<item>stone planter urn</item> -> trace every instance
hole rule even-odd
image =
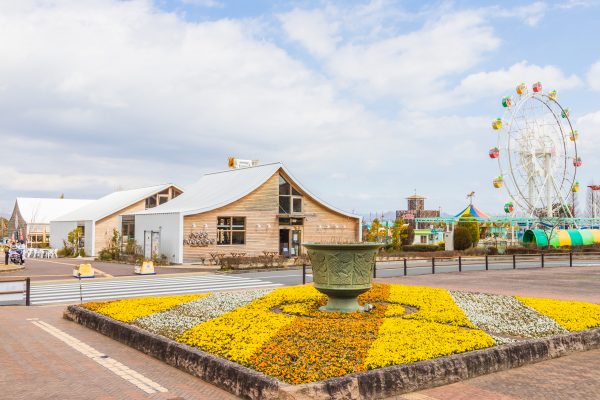
[[[328,296],[328,303],[319,309],[323,311],[346,312],[366,311],[358,303],[357,296],[367,291],[372,287],[372,278],[377,252],[384,245],[380,243],[327,244],[317,243],[304,243],[305,247],[312,266],[314,287],[322,293]]]

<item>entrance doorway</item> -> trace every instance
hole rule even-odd
[[[300,230],[296,230],[283,228],[280,230],[279,247],[279,251],[280,255],[287,257],[298,257],[301,253],[301,236],[302,232]]]

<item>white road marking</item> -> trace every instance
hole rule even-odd
[[[233,276],[183,276],[179,277],[168,277],[162,278],[158,277],[126,280],[104,281],[81,281],[83,301],[102,300],[160,295],[202,293],[229,290],[257,288],[265,288],[282,286],[282,284],[256,278],[249,278]],[[75,281],[70,283],[32,285],[31,292],[31,304],[43,304],[80,302],[79,282]]]
[[[32,317],[32,319],[29,319],[32,323],[58,339],[77,351],[85,355],[123,379],[133,384],[140,389],[149,394],[160,392],[167,392],[168,390],[157,383],[137,372],[129,368],[123,364],[99,352],[92,347],[80,341],[72,336],[45,322]]]

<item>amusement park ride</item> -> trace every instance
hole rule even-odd
[[[542,84],[538,82],[532,86],[531,92],[523,82],[517,86],[516,91],[519,97],[515,102],[511,96],[507,96],[502,99],[502,104],[506,111],[502,119],[498,118],[492,122],[492,128],[497,131],[498,145],[489,151],[489,157],[498,161],[500,175],[493,180],[494,187],[499,188],[505,187],[511,200],[517,205],[521,214],[531,218],[548,217],[546,218],[560,217],[573,218],[573,207],[568,204],[569,194],[579,191],[579,184],[576,180],[577,168],[582,167],[582,161],[577,152],[578,133],[572,126],[569,109],[562,106],[558,101],[556,90],[546,93],[542,92]],[[505,120],[507,126],[502,128]]]
[[[501,103],[505,111],[503,117],[494,119],[491,124],[493,131],[497,133],[497,145],[488,151],[489,158],[498,162],[499,174],[492,182],[494,188],[506,190],[509,200],[504,206],[504,216],[477,219],[479,223],[491,226],[502,225],[528,229],[534,225],[545,224],[559,225],[564,228],[599,227],[600,219],[594,218],[577,218],[574,214],[574,197],[581,187],[576,179],[578,169],[584,164],[578,153],[577,144],[579,137],[578,131],[574,129],[570,116],[570,109],[559,104],[556,89],[545,93],[540,82],[536,82],[529,89],[525,83],[518,84],[515,91],[518,97],[506,96],[502,98]],[[420,219],[416,222],[442,223],[447,225],[457,223],[458,217]]]

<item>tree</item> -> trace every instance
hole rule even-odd
[[[81,227],[77,227],[70,232],[68,233],[67,240],[69,245],[72,250],[73,248],[73,254],[75,255],[79,255],[79,251],[81,246],[81,244],[83,237],[83,231]],[[67,243],[65,243],[65,248],[67,247]]]
[[[387,228],[382,226],[378,218],[374,218],[372,222],[370,228],[367,233],[367,241],[372,242],[385,242]]]
[[[565,221],[564,217],[550,217],[552,218],[544,217],[539,217],[537,225],[538,229],[542,230],[547,240],[547,244],[543,249],[548,249],[551,244],[551,240],[554,235],[556,230],[560,229],[560,227],[565,225]]]
[[[406,224],[402,218],[397,218],[394,222],[392,229],[392,247],[395,249],[400,249],[401,245],[405,244],[409,241],[409,237],[412,235],[414,238],[414,232],[410,226],[410,225]]]
[[[480,239],[480,229],[479,224],[476,217],[471,214],[466,214],[460,218],[458,222],[458,226],[461,226],[467,229],[470,233],[471,241],[472,245],[476,245]]]
[[[9,221],[5,218],[4,217],[0,217],[0,238],[7,237],[8,235],[8,225]]]
[[[473,245],[472,238],[472,234],[469,228],[459,225],[454,229],[454,238],[453,236],[454,248],[457,250],[465,250],[469,248]]]

